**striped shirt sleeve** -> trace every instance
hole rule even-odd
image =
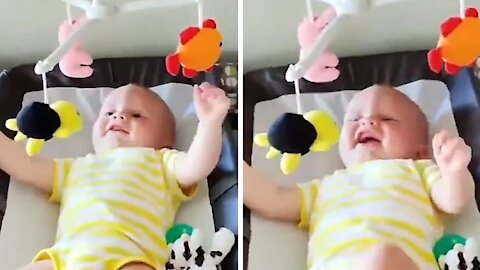
[[[417,162],[417,168],[419,169],[422,179],[423,183],[429,193],[430,192],[434,184],[437,180],[441,179],[441,175],[440,170],[437,164],[436,164],[431,160],[424,160]]]
[[[312,213],[314,209],[315,203],[318,195],[320,182],[320,181],[316,179],[309,182],[305,183],[298,184],[298,188],[300,189],[301,193],[301,212],[300,223],[297,225],[302,228],[308,228],[310,222],[310,218]]]
[[[57,203],[61,201],[64,189],[66,187],[71,167],[75,159],[64,158],[66,159],[54,159],[54,172],[53,187],[52,192],[48,202]]]
[[[184,155],[186,153],[173,149],[161,149],[160,152],[161,161],[163,170],[162,169],[162,173],[168,188],[175,195],[182,201],[186,201],[193,198],[197,191],[197,184],[187,189],[183,189],[181,188],[176,175],[175,161],[180,155]]]

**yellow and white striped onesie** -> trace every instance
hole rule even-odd
[[[309,269],[334,270],[348,270],[355,269],[361,257],[374,245],[380,243],[392,243],[403,249],[417,264],[421,270],[439,270],[433,254],[433,246],[443,233],[441,218],[430,199],[429,192],[435,180],[440,178],[438,167],[430,160],[375,160],[358,164],[346,169],[337,171],[332,175],[325,177],[322,181],[316,180],[298,185],[302,192],[302,206],[300,227],[309,228],[308,265]]]
[[[175,216],[181,202],[190,199],[195,190],[186,195],[180,188],[175,177],[174,161],[180,152],[168,149],[158,150],[146,148],[118,148],[101,155],[91,155],[75,159],[55,159],[55,175],[53,191],[49,201],[60,202],[60,213],[55,244],[51,247],[40,252],[33,261],[48,259],[53,261],[56,270],[115,270],[131,262],[142,262],[156,269],[163,269],[169,255],[165,237],[166,230],[173,225]]]

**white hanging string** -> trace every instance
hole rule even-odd
[[[47,90],[47,84],[46,73],[42,73],[43,92],[44,96],[44,103],[47,104],[49,103],[48,99]]]
[[[300,97],[300,93],[299,80],[295,80],[294,82],[295,90],[296,101],[297,109],[297,114],[303,114],[303,110],[301,104]]]
[[[462,19],[465,18],[466,2],[466,0],[460,0],[460,16]]]
[[[203,24],[203,0],[197,0],[197,5],[198,21],[198,27],[201,28],[202,28]]]
[[[67,18],[67,19],[69,23],[69,24],[73,24],[72,14],[71,7],[69,4],[66,4]]]
[[[312,0],[306,0],[307,14],[308,17],[311,22],[315,21],[314,20],[313,9],[312,4]]]
[[[295,93],[297,110],[297,114],[303,114],[303,109],[301,103],[300,95],[300,91],[299,80],[295,80],[294,83]],[[307,14],[308,18],[312,23],[314,20],[312,4],[312,0],[306,0]],[[301,54],[300,52],[299,59],[301,59]]]
[[[296,99],[297,113],[299,114],[303,114],[303,111],[300,98],[300,91],[299,80],[294,80],[295,94]],[[301,53],[299,53],[299,59],[301,59]]]

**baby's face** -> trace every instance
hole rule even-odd
[[[96,153],[119,147],[148,147],[158,149],[165,147],[173,147],[175,125],[173,117],[165,103],[154,93],[134,85],[128,85],[119,88],[112,92],[105,100],[98,117],[94,125],[92,137]]]
[[[420,159],[429,157],[428,144],[428,123],[415,103],[396,90],[380,86],[372,86],[354,96],[347,109],[340,138],[339,145],[341,158],[347,167],[356,163],[377,159]]]

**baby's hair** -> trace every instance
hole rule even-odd
[[[132,86],[138,88],[139,88],[146,91],[147,91],[150,95],[151,93],[153,98],[154,96],[159,99],[166,104],[160,96],[155,93],[152,89],[146,86],[136,83],[131,83],[126,86]]]
[[[152,96],[153,99],[157,100],[162,103],[162,104],[169,112],[172,116],[173,118],[173,114],[170,109],[167,103],[156,93],[150,88],[147,87],[139,84],[133,83],[132,83],[128,85],[132,86],[145,90],[148,94]]]

